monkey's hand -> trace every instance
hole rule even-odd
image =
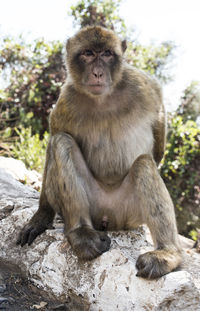
[[[181,254],[180,252],[173,249],[159,249],[161,250],[157,250],[145,253],[139,256],[136,263],[136,267],[138,271],[136,275],[137,276],[149,279],[153,279],[158,278],[174,270],[180,265],[181,261]]]
[[[23,246],[22,247],[27,243],[29,246],[33,242],[36,237],[42,233],[47,229],[53,228],[52,226],[44,225],[40,223],[36,224],[30,222],[23,228],[19,234],[16,244],[19,245]]]
[[[82,226],[70,232],[67,236],[72,248],[76,254],[80,259],[87,260],[91,260],[99,256],[103,253],[109,250],[111,241],[109,237],[104,233],[106,232],[100,232],[93,229],[88,226]]]

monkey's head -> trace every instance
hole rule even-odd
[[[122,64],[123,54],[126,49],[126,41],[121,41],[114,32],[99,26],[90,26],[82,29],[73,37],[68,40],[66,45],[67,53],[67,65],[68,73],[73,82],[74,87],[80,91],[92,96],[99,96],[111,93],[116,84],[119,82],[122,75]]]

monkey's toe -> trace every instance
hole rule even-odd
[[[149,279],[153,279],[161,277],[163,275],[164,275],[169,272],[169,269],[168,269],[166,260],[163,257],[162,259],[157,257],[153,252],[149,252],[139,256],[136,263],[136,267],[138,270],[136,276],[145,278]]]
[[[31,245],[33,241],[34,241],[36,237],[46,230],[46,227],[44,226],[35,226],[31,224],[28,224],[23,228],[19,234],[19,235],[16,242],[17,245],[21,245],[22,248],[25,244]]]
[[[22,229],[18,236],[16,243],[17,245],[21,245],[22,247],[28,242],[29,234],[31,230],[31,227],[28,228],[24,227],[26,228]]]
[[[108,235],[102,232],[98,232],[100,237],[100,242],[102,253],[108,251],[110,247],[111,241],[111,240],[108,236]]]
[[[148,252],[139,256],[136,263],[136,267],[138,270],[136,276],[145,278],[150,279],[155,279],[160,277],[176,269],[179,265],[181,261],[181,257],[179,252],[174,250],[155,250],[157,251]]]
[[[96,231],[93,229],[87,226],[83,226],[81,227],[76,229],[68,234],[68,239],[74,251],[79,258],[83,260],[91,260],[99,256],[103,253],[109,250],[111,242],[110,238],[103,232]]]

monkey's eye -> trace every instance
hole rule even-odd
[[[85,56],[93,56],[94,55],[92,51],[93,50],[85,50],[84,53]]]
[[[112,52],[110,50],[106,50],[103,54],[103,56],[104,56],[108,57],[112,55]]]

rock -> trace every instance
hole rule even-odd
[[[23,183],[25,183],[32,186],[34,189],[39,190],[41,189],[42,176],[38,172],[34,170],[30,171],[31,170],[26,169],[25,165],[22,161],[11,158],[4,157],[0,156],[0,168],[2,168],[6,170],[6,172],[10,173],[15,179]]]
[[[24,198],[22,199],[29,198],[35,198],[35,199],[39,198],[39,193],[31,187],[29,186],[24,185],[20,182],[14,179],[11,174],[6,171],[5,169],[1,168],[0,169],[0,185],[1,187],[0,192],[1,198],[6,198],[7,204],[8,202],[7,206],[12,206],[12,201],[9,201],[9,198],[17,198],[15,199]]]
[[[147,227],[142,227],[134,231],[109,233],[112,240],[111,249],[98,258],[90,262],[80,262],[73,253],[69,244],[63,234],[63,229],[59,222],[54,222],[55,230],[48,230],[36,239],[31,246],[18,247],[15,243],[19,230],[31,217],[38,208],[38,193],[29,187],[21,184],[4,170],[0,168],[0,212],[1,216],[0,227],[0,258],[11,263],[17,264],[36,285],[65,300],[62,305],[58,305],[58,310],[85,311],[144,311],[148,310],[161,311],[200,311],[200,255],[191,248],[189,240],[183,238],[185,247],[184,254],[184,263],[182,269],[164,276],[158,280],[150,281],[136,277],[135,262],[139,254],[153,249],[151,238]]]
[[[1,284],[0,287],[0,294],[4,292],[5,292],[6,288],[6,284]]]
[[[52,308],[52,310],[59,311],[65,311],[66,309],[66,305],[64,304],[60,304]]]
[[[2,304],[4,302],[9,302],[9,300],[8,299],[4,297],[0,297],[0,304]]]

